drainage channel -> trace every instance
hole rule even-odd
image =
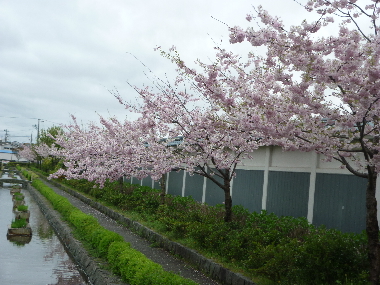
[[[37,203],[31,196],[28,190],[22,189],[21,192],[25,197],[25,204],[30,212],[29,224],[32,230],[32,237],[7,237],[8,227],[15,218],[10,185],[4,183],[4,187],[0,189],[0,246],[1,250],[0,259],[0,284],[25,285],[35,285],[48,284],[61,285],[76,284],[78,285],[91,284],[88,280],[86,275],[82,272],[78,265],[74,262],[40,209]]]

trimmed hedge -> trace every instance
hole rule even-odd
[[[148,259],[141,253],[131,248],[128,244],[121,242],[115,242],[110,245],[108,253],[108,260],[113,266],[113,271],[121,275],[123,279],[133,284],[154,285],[177,285],[175,284],[191,285],[196,283],[190,280],[185,280],[181,277],[173,273],[165,271],[163,269],[160,265]]]
[[[22,175],[27,179],[30,181],[35,180],[33,179],[38,179],[39,177],[39,176],[31,171],[28,171],[24,168],[18,165],[16,167],[20,172],[21,170]]]
[[[197,283],[170,272],[164,271],[160,265],[150,260],[144,255],[138,251],[130,247],[130,244],[124,241],[123,237],[116,233],[108,230],[102,227],[95,218],[82,212],[71,204],[67,199],[57,194],[39,179],[33,179],[32,186],[34,187],[51,202],[54,208],[74,227],[74,231],[77,235],[79,239],[89,244],[98,256],[106,259],[113,271],[121,276],[123,280],[132,285],[161,285],[195,285]]]

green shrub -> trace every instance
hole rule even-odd
[[[25,169],[25,168],[20,167],[19,170],[21,170],[22,175],[26,177],[26,180],[27,178],[30,182],[31,181],[35,179],[38,179],[39,178],[38,175],[37,175],[34,173]]]
[[[121,206],[124,204],[125,200],[125,195],[118,189],[108,186],[107,186],[103,189],[103,200],[113,205],[117,206]]]
[[[128,248],[130,248],[130,244],[125,242],[114,242],[110,244],[108,252],[107,259],[110,264],[112,269],[115,273],[120,274],[120,270],[121,264],[119,260],[120,255]]]
[[[161,221],[164,225],[165,230],[171,232],[176,237],[193,236],[194,230],[204,232],[204,230],[198,229],[203,226],[207,228],[212,225],[218,224],[217,226],[225,224],[223,218],[224,217],[223,208],[219,206],[211,207],[195,201],[190,197],[174,197],[170,195],[167,195],[165,204],[161,205],[157,208],[156,215],[159,221]],[[204,242],[203,238],[200,242]]]
[[[333,284],[347,280],[355,280],[354,284],[367,284],[366,278],[368,265],[364,244],[359,235],[345,234],[335,230],[327,230],[322,228],[307,236],[303,242],[296,239],[284,240],[278,244],[256,246],[256,250],[251,252],[247,263],[254,273],[264,276],[282,284]]]
[[[63,178],[61,179],[59,179],[59,181],[81,192],[88,194],[94,188],[95,184],[94,182],[91,182],[84,179],[74,180],[75,179],[69,180],[67,180]]]
[[[100,257],[107,257],[108,253],[108,249],[111,243],[116,242],[122,242],[124,241],[123,237],[116,233],[108,230],[101,227],[93,232],[92,233],[90,239],[91,237],[91,243],[92,247],[96,249],[97,253]]]
[[[103,189],[97,188],[92,188],[89,192],[89,194],[93,197],[97,199],[101,199],[102,198],[104,193]]]
[[[97,248],[99,245],[101,240],[106,233],[107,231],[108,230],[102,227],[98,227],[97,229],[92,232],[88,235],[88,240],[90,241],[91,245],[93,248]]]
[[[46,188],[46,187],[44,183],[39,179],[34,179],[32,182],[32,186],[34,187],[41,192],[41,190],[47,189]]]
[[[71,212],[68,220],[75,228],[76,232],[80,234],[82,238],[86,239],[84,240],[89,240],[92,233],[100,227],[99,223],[98,223],[97,219],[92,216],[86,214],[77,209],[76,210]]]
[[[129,243],[119,242],[114,242],[109,246],[108,255],[108,261],[111,265],[114,272],[120,274],[125,281],[132,285],[195,285],[195,282],[184,278],[173,273],[164,271],[162,267],[158,264],[153,262],[147,258],[141,253],[130,247]]]
[[[121,275],[126,282],[133,284],[146,284],[142,283],[135,283],[133,282],[136,275],[139,270],[140,270],[146,273],[147,269],[152,270],[158,275],[162,272],[162,267],[158,264],[154,263],[150,260],[146,258],[143,254],[137,251],[132,248],[128,248],[120,256],[119,262],[123,265],[120,269]],[[148,280],[144,280],[145,282]]]
[[[55,210],[59,211],[64,218],[64,219],[68,220],[70,216],[73,211],[78,211],[78,209],[71,204],[68,199],[58,195],[58,197],[54,197],[53,204]],[[50,196],[53,198],[53,195]]]
[[[241,206],[233,206],[232,222],[224,223],[224,205],[208,206],[197,202],[188,197],[174,197],[166,194],[165,204],[161,205],[160,191],[136,185],[126,184],[121,187],[119,183],[107,183],[104,189],[92,188],[87,192],[97,197],[120,208],[140,213],[140,216],[153,220],[172,237],[185,238],[198,249],[204,250],[213,256],[217,256],[224,262],[231,263],[247,272],[268,278],[274,282],[284,284],[366,284],[366,279],[368,275],[366,240],[365,234],[349,234],[310,225],[306,218],[280,217],[265,211],[251,213]],[[122,246],[120,242],[113,242],[111,237],[105,244],[111,244],[108,249],[108,258],[114,270],[127,278],[131,284],[172,284],[170,280],[174,280],[166,272],[149,278],[149,262],[139,261],[142,257],[130,251],[129,245]],[[133,269],[137,264],[143,268],[133,275]],[[86,183],[82,181],[78,182],[73,181],[83,188]],[[96,243],[100,245],[101,239],[99,233]],[[129,269],[123,267],[132,262]]]
[[[315,284],[320,284],[324,283],[329,284],[337,280],[354,279],[363,274],[367,269],[369,264],[367,260],[365,234],[358,235],[348,233],[344,233],[331,229],[319,228],[314,230],[311,234],[305,237],[305,241],[299,248],[300,250],[295,267],[300,269],[300,279],[305,281],[311,278],[315,280]]]
[[[160,205],[160,191],[155,189],[151,189],[150,187],[133,185],[126,183],[124,192],[125,198],[123,207],[129,210],[137,211],[138,213],[151,214],[155,213]]]
[[[100,256],[105,257],[107,256],[108,252],[109,246],[114,242],[124,241],[124,238],[120,235],[114,232],[110,231],[108,231],[108,232],[101,240],[99,244],[98,249]]]

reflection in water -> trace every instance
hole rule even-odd
[[[45,222],[38,225],[37,226],[37,235],[42,239],[50,239],[55,234],[53,229],[51,227],[49,223]]]
[[[13,243],[17,246],[24,246],[26,244],[30,243],[32,236],[11,236],[7,235],[7,240],[8,240]]]
[[[77,284],[75,285],[90,284],[85,277],[81,273],[79,268],[70,258],[63,246],[39,208],[35,201],[31,198],[30,193],[26,190],[21,190],[25,197],[25,202],[31,212],[30,223],[33,233],[33,237],[17,237],[22,239],[7,240],[6,234],[9,225],[14,218],[12,198],[9,188],[0,188],[0,246],[1,250],[0,259],[0,284],[25,285],[38,285],[42,284],[59,285]],[[23,239],[29,238],[29,240]]]

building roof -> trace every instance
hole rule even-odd
[[[4,150],[0,150],[0,153],[15,153],[15,152],[11,150],[7,150],[3,149]]]

